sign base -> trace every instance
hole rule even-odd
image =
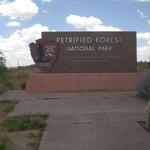
[[[27,82],[26,91],[30,93],[39,92],[43,93],[44,92],[57,92],[62,91],[60,92],[85,91],[131,91],[136,89],[136,82],[139,75],[138,73],[54,73],[50,74],[34,74],[30,75]]]

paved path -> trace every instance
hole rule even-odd
[[[34,114],[41,113],[48,113],[49,115],[46,128],[42,138],[39,150],[150,150],[150,135],[136,122],[145,119],[145,112],[146,102],[136,97],[135,92],[83,92],[63,93],[59,92],[55,93],[35,94],[28,94],[22,91],[9,91],[1,96],[1,100],[4,99],[18,100],[20,101],[15,108],[8,116],[13,116],[20,115],[26,113]]]

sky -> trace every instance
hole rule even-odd
[[[29,65],[34,63],[32,59],[30,54],[29,43],[33,42],[37,39],[41,38],[41,32],[48,31],[53,31],[51,32],[60,31],[136,31],[137,35],[137,61],[150,61],[150,0],[0,0],[0,49],[3,53],[6,58],[8,67],[20,66]]]

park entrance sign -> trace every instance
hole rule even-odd
[[[135,90],[136,86],[136,81],[139,76],[137,72],[136,45],[136,32],[43,32],[41,39],[37,39],[35,43],[31,43],[30,46],[31,54],[34,61],[41,71],[42,73],[33,74],[29,76],[26,88],[26,92],[40,92],[73,91],[93,91],[97,90],[120,91],[126,91]]]
[[[136,52],[136,32],[43,32],[41,39],[36,40],[36,43],[31,43],[30,46],[32,56],[34,61],[41,70],[42,72],[47,73],[105,73],[117,73],[136,72],[137,67]]]

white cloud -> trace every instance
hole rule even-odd
[[[150,20],[148,16],[143,12],[141,10],[137,10],[138,15],[142,20],[146,21],[146,23],[150,24]]]
[[[150,39],[147,43],[147,45],[149,45],[150,47]],[[150,52],[150,49],[149,50]]]
[[[139,40],[144,40],[142,41],[146,42],[146,45],[150,46],[150,32],[146,32],[144,33],[139,33],[138,32],[137,37]],[[150,52],[150,49],[149,50]]]
[[[83,16],[81,16],[70,14],[70,15],[66,17],[66,22],[69,24],[73,25],[75,28],[76,29],[90,31],[119,31],[122,29],[116,28],[118,27],[108,26],[104,25],[102,21],[98,18],[91,16],[87,17]]]
[[[7,22],[7,26],[17,27],[21,25],[21,23],[16,21],[12,21],[8,23]]]
[[[137,50],[137,55],[138,61],[150,61],[150,45],[145,45],[147,46],[138,47]]]
[[[25,21],[32,18],[34,16],[38,13],[38,6],[33,2],[31,1],[33,0],[15,0],[13,1],[5,4],[1,4],[0,7],[0,14],[3,16],[11,17],[9,18],[13,20],[15,19],[16,21],[16,19],[21,21]]]
[[[150,40],[150,32],[145,32],[143,33],[138,33],[137,36],[138,39],[146,40]]]
[[[138,49],[138,60],[145,60],[150,61],[149,58],[150,60],[150,32],[146,32],[144,33],[138,33],[137,36],[138,40],[144,40],[142,41],[146,42],[145,46],[138,47],[137,51]]]
[[[138,16],[142,19],[146,19],[148,16],[144,14],[145,13],[140,10],[137,10]]]
[[[40,24],[36,24],[32,26],[31,27],[22,29],[23,30],[16,30],[9,38],[5,38],[1,37],[0,38],[1,47],[2,51],[6,57],[7,61],[7,65],[10,66],[17,66],[17,61],[19,61],[19,65],[26,65],[33,64],[33,61],[31,57],[29,47],[29,43],[33,42],[37,39],[41,38],[41,32],[44,31],[49,31],[48,27],[47,26],[43,26]]]

